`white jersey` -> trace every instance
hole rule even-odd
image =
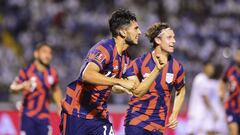
[[[210,79],[204,74],[202,73],[200,73],[194,78],[193,83],[191,93],[190,99],[188,112],[188,116],[195,117],[199,117],[206,113],[208,109],[206,107],[203,100],[202,96],[207,95],[208,95],[208,84]]]
[[[225,114],[222,106],[218,96],[218,90],[219,82],[215,80],[210,79],[203,73],[199,73],[194,79],[190,98],[188,114],[189,122],[188,124],[189,132],[193,133],[197,133],[199,135],[204,134],[208,131],[215,131],[222,132],[219,134],[226,134],[227,132],[227,126],[224,118]],[[211,105],[212,106],[214,111],[217,115],[217,119],[214,119],[214,117],[213,112],[209,110],[204,102],[203,96],[207,96]]]

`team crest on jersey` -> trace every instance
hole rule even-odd
[[[167,83],[171,83],[173,81],[174,75],[173,73],[167,73],[166,76],[166,81]]]
[[[48,82],[51,86],[54,82],[54,80],[53,76],[49,75],[48,78]]]
[[[95,59],[99,61],[100,62],[102,62],[105,58],[105,56],[100,52],[96,54]]]

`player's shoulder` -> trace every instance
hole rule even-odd
[[[201,72],[202,73],[199,73],[195,76],[193,81],[195,85],[196,84],[202,84],[202,82],[206,82],[204,81],[208,80],[208,78],[205,74]]]
[[[180,66],[183,66],[181,62],[175,58],[172,57],[174,63],[175,63]]]
[[[142,62],[146,60],[147,57],[151,56],[151,53],[149,52],[147,52],[143,54],[142,55],[135,58],[132,62],[136,62],[137,64],[141,64]]]
[[[56,72],[57,70],[55,66],[53,65],[51,65],[50,64],[49,69]]]
[[[19,69],[25,72],[28,72],[26,71],[30,70],[36,66],[32,63],[28,64],[25,66]]]
[[[174,70],[181,71],[185,71],[184,67],[180,61],[175,58],[174,59],[171,55],[172,59],[171,57],[172,61],[172,64],[171,64]]]
[[[147,52],[143,54],[137,58],[135,59],[139,59],[143,61],[144,60],[147,58],[151,58],[151,52]]]
[[[112,53],[115,45],[115,43],[113,39],[104,39],[100,41],[94,45],[92,49],[94,50],[98,50],[103,51],[104,50],[108,52],[108,53]]]

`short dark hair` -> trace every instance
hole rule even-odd
[[[110,32],[111,32],[113,37],[117,36],[118,34],[118,29],[122,27],[123,25],[130,24],[131,21],[137,21],[135,14],[129,11],[130,10],[123,9],[120,9],[116,10],[116,11],[112,13],[110,20],[109,18],[109,22]]]
[[[145,35],[149,40],[150,42],[154,44],[153,47],[154,49],[156,46],[156,45],[154,41],[154,37],[155,38],[161,33],[163,29],[170,28],[170,27],[167,23],[163,22],[162,23],[160,22],[158,23],[156,23],[149,27],[146,32]]]
[[[48,44],[50,43],[45,42],[42,42],[38,43],[35,47],[36,52],[37,51],[41,49],[42,47],[46,46],[52,49],[52,47]]]

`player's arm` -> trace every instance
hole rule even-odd
[[[172,113],[169,118],[169,124],[167,126],[170,128],[174,129],[176,128],[178,123],[177,118],[178,115],[181,109],[185,96],[186,90],[185,86],[183,86],[180,90],[176,91],[175,95],[174,106],[173,104],[173,109]]]
[[[208,109],[212,112],[213,115],[215,120],[217,119],[217,111],[216,113],[213,107],[210,102],[209,97],[205,95],[202,95],[202,96],[204,103]]]
[[[53,99],[57,106],[59,114],[60,114],[61,107],[62,93],[59,85],[55,85],[53,88],[53,93],[52,93],[53,95]]]
[[[138,84],[136,88],[137,89],[133,89],[132,92],[134,96],[138,97],[142,97],[150,88],[152,84],[155,80],[159,74],[160,73],[160,69],[156,67],[154,69],[147,78],[146,78],[140,83],[137,76],[132,76],[128,77],[129,80],[133,80],[136,84]]]
[[[108,86],[119,85],[125,88],[129,89],[133,89],[135,86],[134,82],[132,81],[119,79],[115,78],[107,77],[100,73],[99,74],[100,70],[100,69],[98,65],[92,62],[90,62],[86,67],[83,72],[83,77],[82,75],[83,81],[93,84],[98,85],[106,85]]]
[[[139,82],[139,81],[137,77],[138,76],[134,76],[128,77],[129,80],[133,80],[134,81],[138,84],[139,84],[136,88],[137,89],[132,90],[132,93],[137,97],[142,97],[150,88],[152,84],[155,80],[164,66],[166,65],[168,60],[167,59],[167,55],[163,55],[161,52],[161,48],[159,46],[157,47],[156,47],[154,51],[151,53],[153,54],[151,54],[155,64],[155,67],[148,77],[144,79],[140,84]],[[154,52],[157,51],[158,51],[158,53]]]
[[[126,93],[132,95],[132,92],[130,90],[123,87],[119,85],[114,85],[112,88],[112,92],[117,94]]]
[[[10,87],[11,92],[19,92],[25,90],[29,90],[31,87],[31,82],[28,80],[24,81],[20,83],[19,84],[16,78],[11,84]]]
[[[226,82],[222,79],[221,78],[220,82],[219,86],[220,84],[219,89],[219,96],[221,101],[224,101],[224,97],[226,92]]]
[[[145,78],[141,83],[138,78],[138,77],[134,75],[134,76],[127,77],[128,80],[130,80],[134,81],[137,87],[134,89],[130,90],[122,87],[118,85],[114,85],[113,90],[114,92],[121,93],[125,92],[129,94],[132,94],[137,97],[142,97],[150,88],[152,84],[159,74],[160,73],[160,69],[156,67],[154,69],[147,78]]]
[[[138,97],[142,97],[150,88],[152,84],[155,80],[164,66],[167,64],[167,55],[163,55],[161,52],[161,48],[159,47],[155,48],[158,49],[159,53],[156,54],[154,50],[152,53],[152,57],[156,65],[155,66],[155,67],[148,77],[144,79],[140,84],[140,82],[137,76],[135,75],[127,77],[129,79],[127,80],[131,80],[134,81],[137,86],[135,89],[130,90],[133,94],[134,96]],[[128,90],[123,90],[126,91]]]

